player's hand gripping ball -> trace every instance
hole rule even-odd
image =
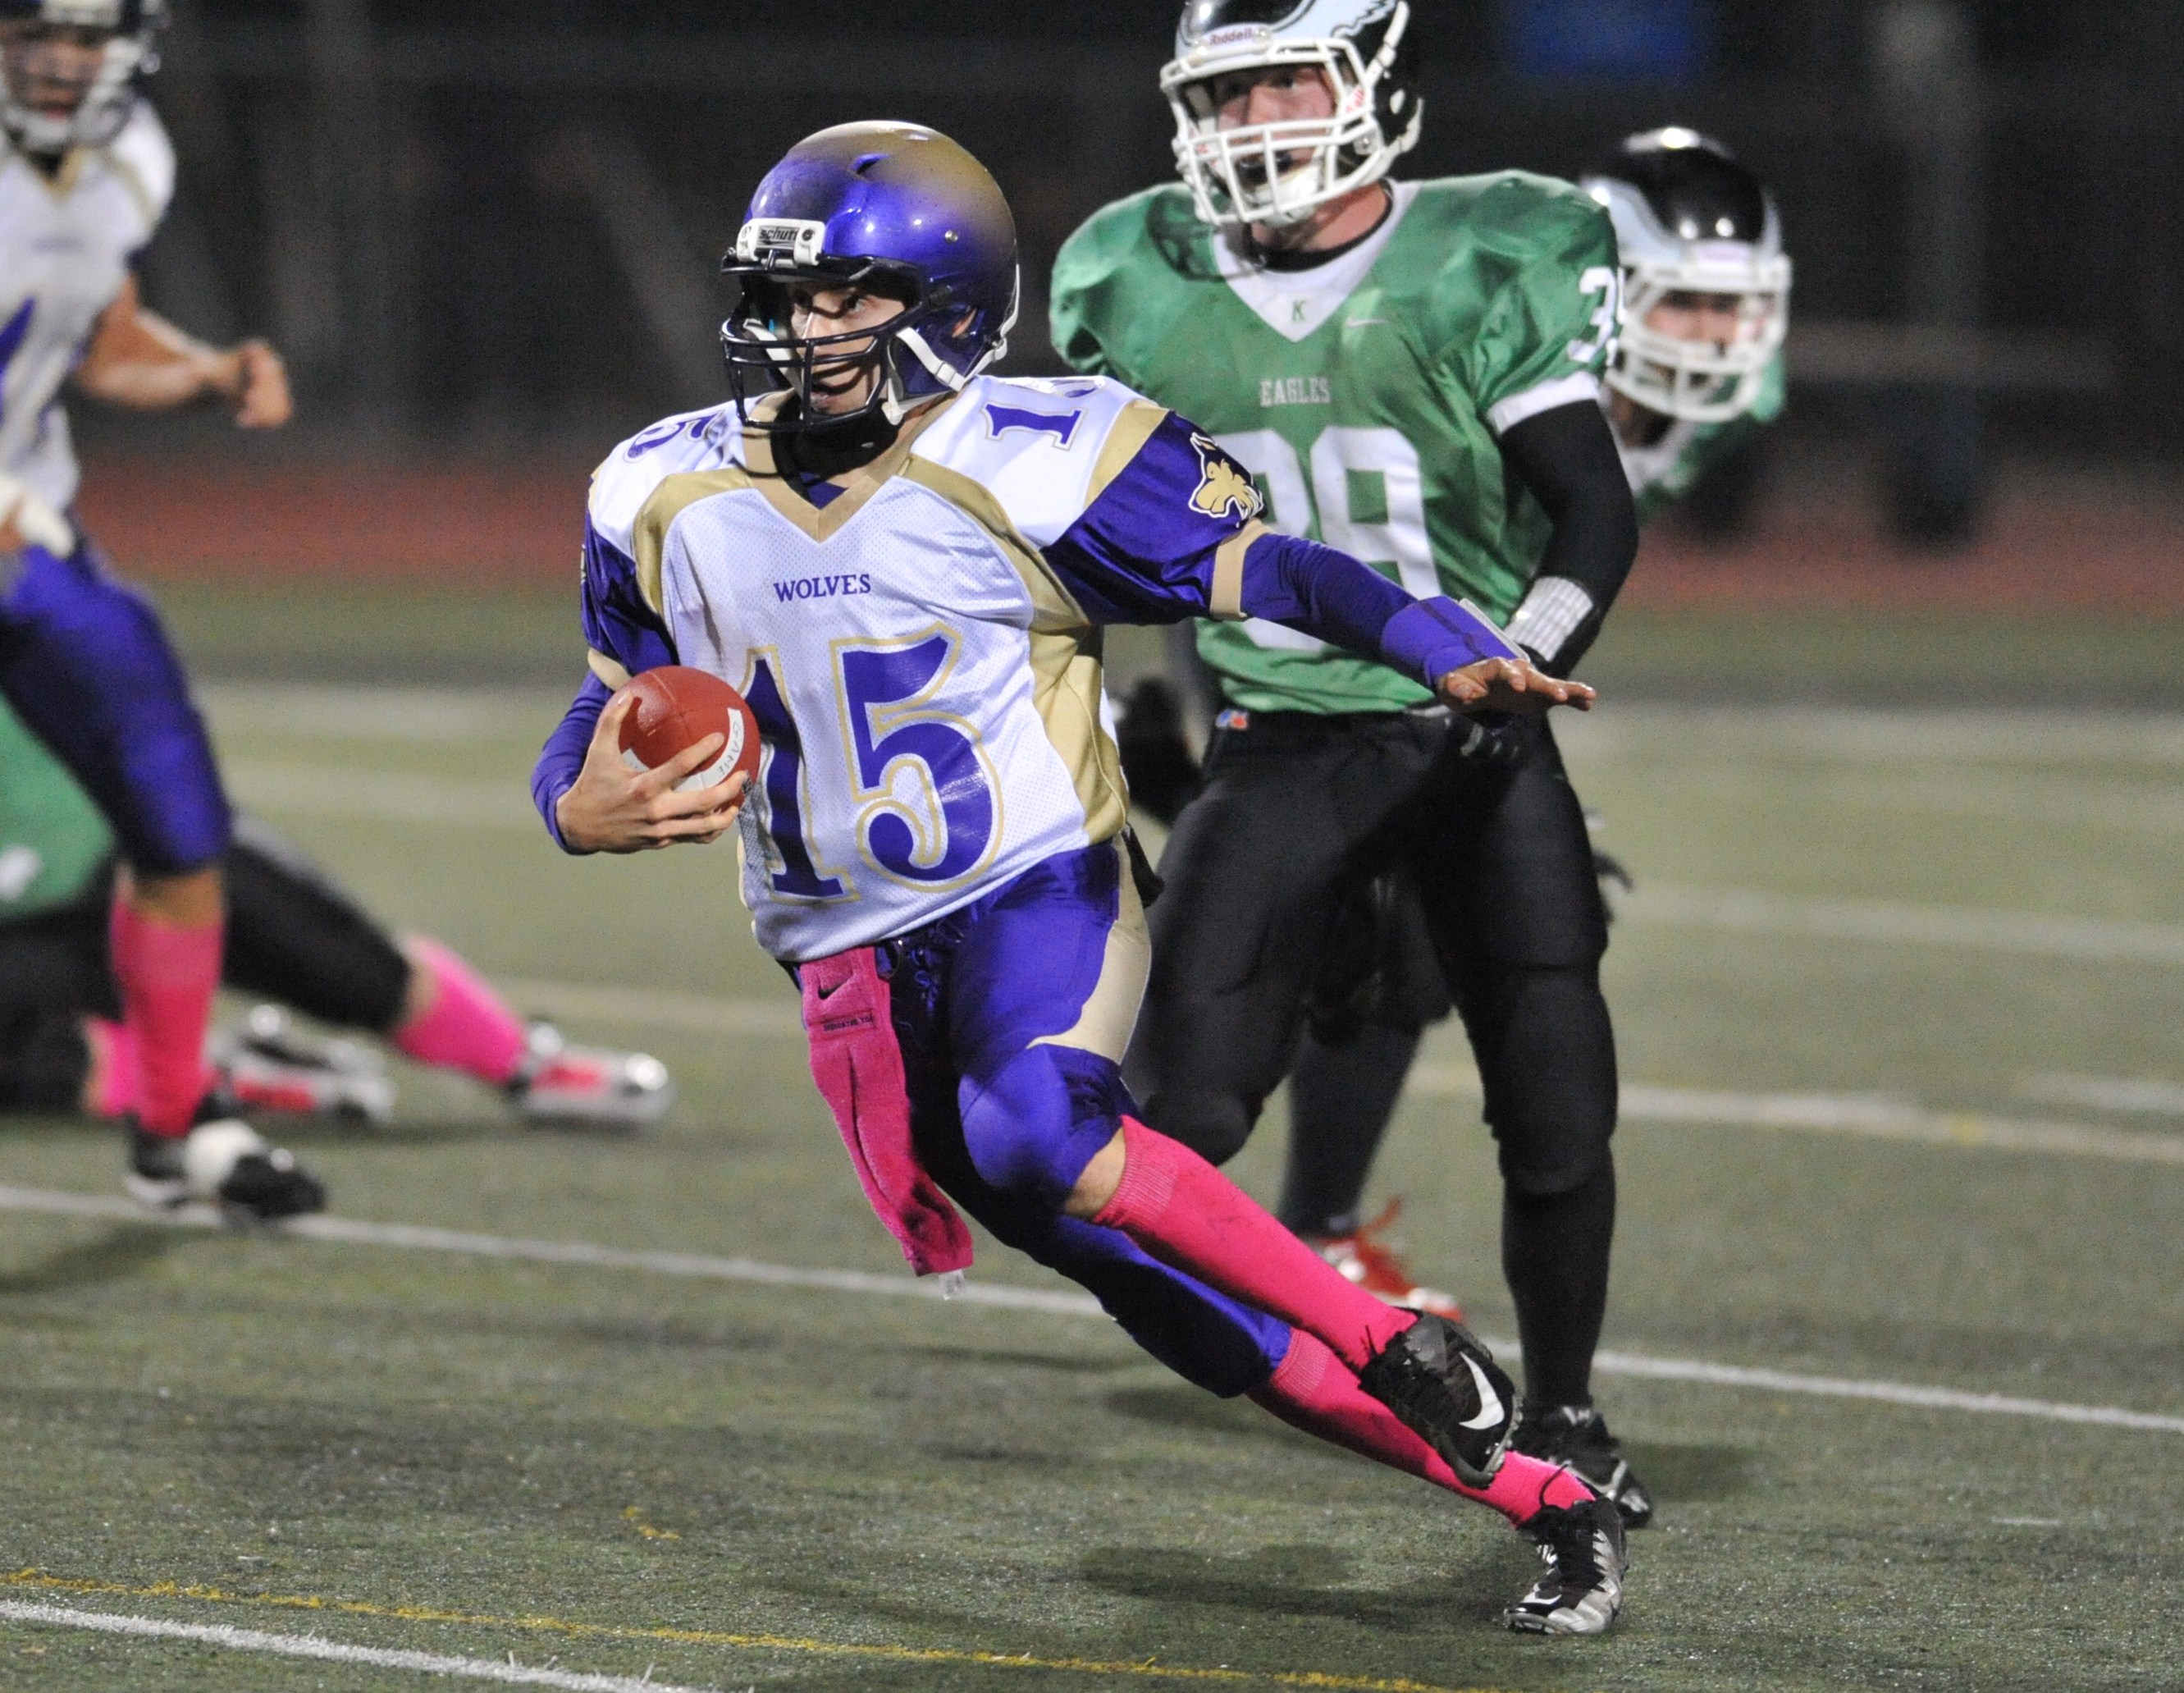
[[[711,673],[692,667],[666,666],[643,672],[624,690],[633,701],[620,727],[620,747],[625,763],[638,771],[656,768],[715,733],[724,737],[725,744],[712,762],[681,780],[676,791],[685,792],[712,787],[739,772],[755,782],[760,757],[760,731],[749,706],[736,689]]]

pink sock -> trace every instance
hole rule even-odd
[[[1150,1255],[1245,1303],[1316,1335],[1355,1373],[1418,1318],[1361,1291],[1197,1154],[1126,1115],[1122,1120],[1127,1164],[1118,1190],[1094,1221],[1121,1231]]]
[[[1593,1497],[1592,1489],[1565,1469],[1518,1453],[1508,1453],[1489,1488],[1480,1491],[1463,1484],[1444,1460],[1381,1404],[1365,1393],[1336,1356],[1312,1335],[1295,1330],[1288,1354],[1268,1382],[1250,1395],[1262,1407],[1293,1427],[1492,1507],[1513,1524],[1522,1524],[1544,1506],[1568,1506]]]
[[[186,1135],[209,1082],[202,1051],[213,997],[219,983],[224,933],[222,923],[181,927],[161,922],[118,898],[112,909],[109,929],[111,955],[131,1040],[123,1050],[138,1121],[153,1134],[172,1137]]]
[[[96,1018],[85,1018],[81,1026],[90,1053],[90,1073],[86,1080],[87,1101],[94,1115],[116,1120],[137,1109],[137,1066],[134,1035],[125,1025]]]
[[[526,1027],[490,986],[458,956],[433,941],[414,938],[405,947],[415,966],[429,971],[435,990],[425,1009],[393,1033],[392,1039],[404,1053],[422,1064],[460,1070],[497,1086],[510,1081],[526,1050]]]

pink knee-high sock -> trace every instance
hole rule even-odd
[[[1566,1506],[1593,1497],[1592,1489],[1566,1469],[1519,1453],[1508,1453],[1490,1486],[1482,1491],[1463,1484],[1444,1460],[1381,1404],[1367,1394],[1339,1359],[1311,1334],[1295,1330],[1289,1352],[1269,1381],[1249,1396],[1262,1407],[1293,1427],[1488,1506],[1514,1524],[1523,1524],[1545,1506]]]
[[[494,990],[460,957],[434,941],[412,938],[404,947],[414,965],[429,972],[434,992],[423,1010],[394,1031],[391,1038],[400,1050],[420,1063],[460,1070],[497,1086],[510,1081],[527,1048],[526,1026]]]
[[[125,1025],[97,1018],[85,1018],[82,1027],[90,1058],[90,1073],[86,1079],[86,1101],[92,1112],[101,1118],[116,1119],[137,1109],[137,1069],[134,1036]]]
[[[112,907],[109,936],[112,962],[131,1040],[125,1057],[135,1075],[131,1091],[139,1122],[149,1132],[171,1138],[186,1135],[209,1082],[203,1048],[213,997],[219,984],[225,925],[174,925],[150,916],[121,898]]]
[[[1415,1314],[1393,1308],[1355,1287],[1204,1159],[1182,1145],[1126,1115],[1122,1120],[1126,1162],[1122,1183],[1094,1221],[1121,1231],[1146,1253],[1231,1296],[1318,1336],[1352,1372],[1362,1371],[1376,1354],[1417,1320]]]

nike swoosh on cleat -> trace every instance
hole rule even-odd
[[[1467,1355],[1462,1355],[1462,1361],[1474,1378],[1481,1404],[1481,1410],[1475,1418],[1461,1421],[1457,1426],[1466,1428],[1483,1430],[1493,1428],[1505,1417],[1506,1409],[1498,1394],[1475,1361]]]

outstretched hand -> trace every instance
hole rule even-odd
[[[725,736],[714,733],[650,771],[636,769],[626,763],[620,749],[621,726],[635,701],[627,690],[610,701],[597,723],[578,779],[560,797],[556,814],[563,841],[576,852],[630,853],[681,844],[705,845],[717,840],[738,822],[749,779],[739,773],[708,788],[678,793],[677,785],[715,759],[725,746]]]
[[[1493,711],[1535,715],[1542,714],[1557,705],[1569,705],[1580,710],[1589,710],[1597,693],[1584,684],[1552,677],[1524,659],[1493,658],[1477,662],[1440,677],[1435,691],[1442,701],[1461,712]]]
[[[251,429],[274,429],[287,424],[292,414],[292,401],[285,363],[279,353],[267,342],[254,339],[243,342],[232,350],[231,379],[223,389],[236,405],[235,421],[238,427]]]

